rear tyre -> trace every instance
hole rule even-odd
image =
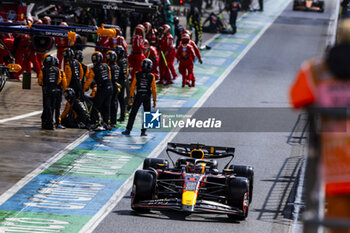
[[[319,12],[322,13],[324,12],[324,1],[320,1],[319,4],[319,8],[320,8]]]
[[[296,11],[297,10],[298,2],[295,0],[294,0],[293,5],[293,11]]]
[[[136,204],[140,201],[146,200],[150,200],[153,198],[154,194],[155,185],[156,181],[154,176],[151,171],[145,170],[137,170],[134,177],[133,189],[132,194],[131,207],[134,211],[141,212],[149,212],[150,210],[149,208],[139,207],[135,207],[134,204]]]
[[[234,174],[236,174],[236,176],[243,177],[247,178],[249,181],[249,203],[253,202],[252,201],[253,194],[254,180],[254,169],[252,166],[238,165],[230,165],[230,167],[229,168],[233,170]]]
[[[233,207],[235,207],[243,211],[243,215],[229,214],[228,215],[229,219],[234,220],[243,220],[247,218],[249,209],[249,182],[247,178],[243,177],[237,177],[235,178],[234,178],[229,181],[228,200],[228,204]]]
[[[168,168],[168,161],[166,159],[156,158],[146,158],[144,161],[143,165],[143,169],[146,170],[150,168],[158,169],[159,168],[158,164],[162,164],[166,165],[163,167]]]

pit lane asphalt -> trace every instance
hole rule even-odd
[[[292,223],[291,216],[292,206],[294,201],[293,194],[299,170],[306,152],[305,140],[299,140],[300,133],[290,131],[283,129],[279,132],[265,132],[259,131],[260,126],[256,126],[258,132],[204,133],[187,133],[181,132],[174,138],[173,142],[188,142],[224,146],[232,146],[236,148],[236,156],[234,160],[236,164],[248,164],[255,167],[254,197],[247,220],[240,222],[229,222],[225,215],[209,215],[193,214],[186,217],[180,213],[152,211],[148,214],[137,214],[130,209],[130,190],[116,207],[99,225],[94,232],[98,233],[107,232],[150,232],[154,233],[173,232],[238,232],[261,233],[274,232],[278,233],[289,232]],[[221,84],[202,107],[219,107],[232,108],[238,111],[246,111],[238,107],[252,108],[252,114],[256,113],[254,108],[285,108],[289,107],[288,94],[288,89],[295,76],[296,71],[305,59],[323,54],[326,45],[329,20],[335,8],[335,1],[326,1],[326,8],[324,13],[305,12],[293,12],[291,3]],[[246,127],[251,126],[254,122],[247,120],[240,123]],[[236,121],[230,116],[222,116],[223,121]],[[295,127],[302,128],[304,123],[300,123]],[[166,158],[164,150],[160,157]],[[285,122],[292,125],[296,122]]]

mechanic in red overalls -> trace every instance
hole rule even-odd
[[[116,32],[116,36],[112,38],[109,39],[109,47],[114,49],[118,46],[122,46],[124,48],[125,54],[126,56],[128,50],[127,43],[124,37],[120,35],[121,30],[119,26],[118,26],[115,28]]]
[[[192,46],[196,56],[198,59],[198,60],[200,63],[201,64],[203,63],[201,57],[200,51],[197,45],[196,44],[192,39],[192,35],[190,31],[185,29],[184,29],[181,34],[184,35],[184,34],[188,34],[190,37],[189,45],[190,44]]]
[[[176,54],[176,58],[180,61],[179,66],[179,72],[181,73],[182,77],[182,87],[185,87],[186,84],[190,87],[195,85],[195,80],[193,76],[193,64],[195,56],[195,54],[193,50],[193,47],[189,44],[190,38],[191,37],[187,34],[183,34],[185,35],[182,35],[181,42],[177,50]],[[192,84],[190,84],[190,79],[192,82]]]
[[[68,49],[68,38],[58,37],[55,38],[55,43],[57,50],[57,57],[59,60],[59,69],[62,69],[63,53],[63,52],[67,47]],[[68,24],[66,22],[62,22],[58,25],[60,26],[64,26],[68,27]]]
[[[36,24],[40,24],[51,25],[51,18],[48,16],[44,16],[42,20],[37,20],[33,22]],[[44,53],[38,52],[37,53],[37,59],[41,66],[43,62],[43,56],[45,55],[45,51]]]
[[[165,24],[161,27],[165,30],[163,30],[163,35],[160,40],[160,60],[159,64],[160,70],[160,79],[159,84],[171,84],[173,83],[171,79],[170,72],[175,80],[177,76],[177,74],[174,67],[175,54],[175,50],[173,46],[174,39],[170,32],[171,32],[171,29],[169,25]],[[166,83],[163,82],[166,81]]]
[[[41,53],[37,51],[36,52],[36,60],[39,62],[40,66],[41,67],[43,63],[43,57],[45,54],[46,53]],[[43,21],[39,19],[35,19],[33,23],[36,24],[43,24]]]
[[[99,38],[98,36],[97,45],[99,47],[95,48],[95,51],[98,51],[102,53],[103,57],[103,63],[106,63],[106,53],[108,52],[110,44],[110,38],[107,36],[100,36]],[[100,47],[105,47],[103,48],[98,48]]]
[[[144,49],[144,54],[146,57],[147,58],[151,60],[153,64],[152,67],[151,73],[154,75],[156,80],[159,79],[159,73],[158,69],[159,63],[159,58],[158,53],[156,47],[155,47],[151,45],[150,44],[148,40],[144,40],[145,50]]]
[[[134,78],[136,72],[140,72],[141,70],[141,62],[145,59],[145,55],[143,53],[145,47],[144,46],[144,39],[145,29],[143,25],[142,24],[138,24],[135,29],[135,33],[133,37],[131,39],[132,51],[128,58],[129,66],[130,64],[131,71],[130,73],[132,78]]]
[[[13,51],[14,42],[14,38],[12,34],[13,33],[0,33],[0,37],[1,39],[9,50],[12,51]],[[5,48],[1,43],[0,45],[0,64],[4,64],[3,63],[7,64],[11,61],[10,60],[9,54]],[[9,22],[13,22],[11,21],[6,21]]]
[[[26,72],[31,73],[31,62],[29,58],[30,49],[31,44],[31,40],[29,35],[18,35],[17,34],[16,39],[19,42],[16,42],[17,46],[15,53],[15,59],[17,64],[21,65],[22,69],[18,72],[13,74],[16,79],[20,80],[20,76],[24,71],[28,71]]]

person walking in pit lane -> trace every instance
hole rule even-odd
[[[159,63],[160,75],[160,79],[157,84],[172,84],[173,82],[171,78],[170,72],[172,75],[174,80],[175,78],[176,80],[177,74],[174,67],[175,54],[175,50],[173,46],[173,41],[174,43],[173,37],[170,32],[170,30],[171,30],[169,25],[166,24],[161,27],[163,32],[162,36],[159,43],[160,47],[160,59]]]
[[[135,87],[136,87],[136,94],[129,117],[127,126],[125,131],[121,133],[125,135],[129,135],[133,127],[134,122],[138,111],[142,103],[145,112],[149,112],[151,109],[151,93],[153,97],[153,108],[157,107],[156,106],[157,94],[155,79],[154,75],[151,73],[152,67],[152,61],[146,58],[141,62],[142,71],[135,74],[135,76],[131,85],[130,92],[131,100],[133,99]],[[141,132],[141,136],[146,136],[146,130],[142,126]]]
[[[176,58],[180,61],[179,66],[179,72],[181,73],[182,77],[182,87],[185,87],[186,84],[190,87],[195,85],[195,80],[193,77],[193,63],[195,56],[195,52],[194,54],[193,47],[189,44],[190,38],[191,37],[187,34],[183,34],[182,37],[181,43],[177,50],[176,54]],[[190,84],[190,81],[192,81],[192,84]]]
[[[238,13],[241,9],[241,5],[239,1],[237,0],[233,0],[228,6],[228,10],[230,13],[230,23],[232,30],[232,34],[235,34],[237,32],[237,28],[236,24]]]
[[[43,100],[43,110],[41,118],[42,120],[42,129],[52,130],[54,129],[53,120],[53,115],[55,100],[58,96],[57,94],[59,90],[58,85],[60,85],[62,81],[62,77],[59,69],[53,63],[53,57],[48,54],[44,58],[43,67],[39,73],[38,78],[38,85],[42,86]]]

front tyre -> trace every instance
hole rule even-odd
[[[247,218],[249,210],[249,182],[247,178],[243,177],[237,177],[229,180],[228,200],[228,204],[233,207],[235,207],[243,211],[243,215],[229,214],[228,215],[229,218],[233,220],[243,220]]]
[[[154,195],[155,185],[156,181],[154,176],[151,171],[147,170],[137,170],[134,177],[132,196],[131,203],[131,207],[134,211],[141,212],[149,212],[150,210],[149,208],[143,207],[135,207],[135,206],[138,202],[148,200],[152,200]]]
[[[234,174],[239,177],[244,177],[248,179],[249,181],[249,203],[253,202],[252,201],[254,184],[254,169],[252,166],[238,165],[231,165],[229,168],[233,170]]]

